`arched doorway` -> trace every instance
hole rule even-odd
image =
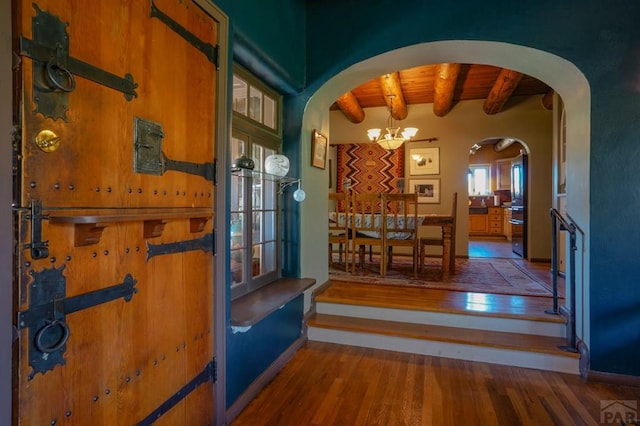
[[[584,249],[577,260],[577,287],[583,294],[578,294],[577,319],[588,321],[588,315],[582,315],[588,302],[589,280],[589,241],[590,217],[589,213],[590,139],[590,92],[588,82],[582,73],[571,63],[562,58],[543,51],[507,43],[480,41],[441,41],[415,45],[384,53],[353,65],[339,73],[319,88],[308,101],[303,118],[301,145],[301,158],[308,158],[310,151],[310,138],[311,130],[320,126],[326,132],[329,128],[329,107],[340,95],[363,82],[388,72],[434,62],[483,63],[507,68],[533,76],[551,86],[561,98],[567,111],[566,130],[566,171],[567,181],[566,208],[573,213],[572,217],[585,232],[580,243]],[[318,222],[326,209],[324,200],[310,201],[301,207],[301,241],[319,241],[327,238],[323,230],[304,224]],[[303,245],[301,251],[301,273],[316,276],[320,282],[327,278],[328,272],[318,265],[317,259],[326,257],[323,244]],[[308,193],[326,193],[326,181],[317,179],[316,172],[307,167],[302,169],[302,178],[306,180]],[[588,330],[588,324],[578,324],[578,329]],[[581,337],[589,345],[588,336]]]

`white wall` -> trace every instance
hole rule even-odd
[[[405,149],[405,179],[439,178],[441,187],[441,204],[420,205],[420,213],[450,213],[453,192],[458,192],[458,222],[456,240],[456,255],[465,257],[468,252],[467,174],[469,161],[469,150],[473,144],[488,138],[514,137],[524,142],[529,149],[529,179],[530,185],[529,216],[529,259],[551,259],[551,235],[549,210],[552,206],[552,112],[542,108],[541,97],[513,99],[500,114],[488,115],[482,111],[482,100],[460,102],[443,118],[433,115],[432,104],[410,105],[407,119],[396,123],[403,127],[418,127],[419,131],[415,139],[437,137],[436,142],[407,142],[401,149]],[[388,117],[386,108],[366,108],[365,121],[354,125],[339,111],[331,111],[330,132],[329,140],[334,144],[347,143],[366,143],[366,129],[373,127],[383,127]],[[440,156],[440,175],[409,176],[409,149],[426,147],[438,147]]]

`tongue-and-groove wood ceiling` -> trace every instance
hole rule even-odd
[[[350,121],[356,123],[363,122],[366,108],[385,106],[389,108],[394,119],[401,120],[407,117],[408,112],[407,105],[429,103],[433,104],[434,114],[441,117],[445,116],[458,101],[484,99],[483,110],[486,114],[497,114],[507,107],[509,98],[515,96],[539,96],[543,107],[551,109],[553,91],[548,85],[532,77],[510,70],[488,65],[468,64],[436,64],[416,67],[387,74],[371,80],[342,95],[331,108],[341,110]]]

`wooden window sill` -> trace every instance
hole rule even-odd
[[[316,283],[316,279],[306,278],[281,278],[271,283],[264,286],[231,302],[231,326],[242,327],[252,326],[301,294]]]

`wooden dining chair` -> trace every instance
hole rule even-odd
[[[350,217],[349,212],[351,207],[350,206],[349,193],[329,193],[329,215],[328,228],[329,232],[328,243],[329,267],[333,262],[333,245],[338,244],[338,263],[342,264],[343,258],[343,249],[344,247],[345,271],[349,272],[349,253]]]
[[[383,245],[383,227],[384,207],[380,194],[371,194],[353,193],[351,196],[351,211],[350,218],[352,237],[351,243],[353,272],[355,273],[357,265],[355,259],[357,249],[359,253],[359,264],[363,269],[365,265],[365,246],[376,246],[380,247],[380,275],[384,272],[386,258]]]
[[[408,247],[412,249],[413,269],[414,278],[417,277],[418,263],[418,243],[417,232],[418,228],[417,201],[417,193],[409,193],[403,194],[389,193],[383,195],[383,202],[386,213],[384,222],[385,226],[384,232],[383,245],[387,258],[387,262],[383,275],[386,274],[387,267],[391,268],[393,255],[392,254],[393,247]]]
[[[444,238],[441,233],[441,237],[423,237],[419,238],[419,254],[420,258],[419,263],[419,271],[422,272],[426,253],[426,246],[442,246],[442,258],[444,263]],[[451,240],[450,251],[451,251],[449,267],[449,273],[455,273],[455,251],[456,229],[457,205],[457,192],[453,193],[452,209],[451,214],[453,219]]]

